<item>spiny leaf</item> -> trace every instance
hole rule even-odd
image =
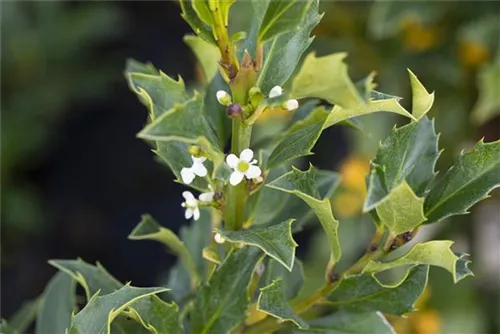
[[[128,306],[141,299],[162,292],[169,290],[165,288],[139,288],[126,285],[120,289],[110,294],[99,296],[99,292],[92,296],[92,297],[84,308],[73,317],[69,333],[72,334],[84,334],[93,333],[98,334],[105,333],[109,334],[112,321]]]
[[[326,100],[332,104],[338,105],[344,108],[351,108],[366,104],[348,75],[347,66],[344,62],[347,53],[337,53],[321,57],[316,57],[314,53],[310,53],[305,59],[299,71],[293,81],[291,95],[298,99],[308,97],[314,97]]]
[[[429,184],[435,176],[434,167],[439,155],[437,147],[438,136],[435,133],[433,121],[430,121],[427,117],[423,117],[419,122],[413,122],[394,130],[378,149],[376,157],[372,163],[372,167],[370,175],[370,181],[368,187],[368,194],[364,204],[364,211],[368,212],[384,201],[392,190],[398,186],[405,180],[416,195],[420,197],[425,195]]]
[[[267,7],[266,11],[259,29],[258,39],[260,42],[264,42],[276,36],[289,31],[298,29],[299,26],[307,10],[311,4],[311,1],[287,0],[277,0],[273,1],[269,1]]]
[[[477,82],[479,93],[479,97],[475,105],[471,114],[472,120],[476,125],[481,125],[488,121],[500,113],[500,94],[498,94],[498,87],[500,87],[500,61],[496,61],[483,67],[479,72]]]
[[[105,270],[98,262],[96,266],[87,263],[80,259],[76,260],[50,260],[49,263],[63,272],[69,275],[81,285],[84,289],[88,300],[99,291],[103,295],[109,294],[122,287],[123,285]]]
[[[199,282],[200,278],[194,261],[189,251],[181,240],[177,236],[174,232],[158,224],[156,220],[149,215],[143,215],[141,221],[127,237],[132,240],[141,240],[150,239],[158,241],[166,245],[176,254],[180,257],[180,259],[187,269],[194,281],[195,286]]]
[[[418,198],[405,180],[400,185],[394,188],[386,199],[380,204],[376,208],[377,213],[380,220],[390,231],[396,234],[400,234],[413,229],[426,220],[423,210],[424,202],[424,198]]]
[[[192,3],[200,0],[180,0],[180,4],[182,12],[181,15],[184,20],[188,23],[194,32],[204,40],[210,44],[217,45],[216,41],[212,32],[211,26],[202,21],[199,17],[197,13],[194,9]]]
[[[333,306],[340,307],[356,311],[378,311],[389,314],[402,315],[414,310],[415,302],[424,290],[427,283],[429,267],[425,265],[421,265],[411,269],[401,283],[395,286],[391,286],[381,285],[379,281],[372,276],[363,274],[348,276],[342,279],[338,286],[328,298],[328,304]]]
[[[157,334],[182,334],[185,332],[179,322],[179,310],[177,305],[173,303],[170,304],[163,301],[155,295],[144,298],[142,298],[132,304],[128,309],[126,313],[140,323],[151,332]]]
[[[294,240],[292,234],[291,226],[294,220],[290,219],[286,221],[267,227],[259,227],[246,230],[236,231],[229,231],[217,230],[217,232],[224,236],[228,241],[236,243],[241,243],[246,245],[250,245],[258,247],[264,251],[267,255],[273,258],[284,266],[290,271],[292,270],[295,258],[295,249],[298,245]]]
[[[55,334],[63,334],[70,327],[71,321],[71,317],[76,308],[76,300],[75,295],[76,281],[65,273],[59,272],[53,276],[47,285],[43,293],[43,299],[40,305],[37,317],[35,333],[40,334],[52,333]]]
[[[297,296],[302,286],[304,279],[304,275],[303,264],[299,259],[295,259],[293,267],[291,272],[287,270],[279,263],[276,260],[270,259],[265,266],[264,274],[261,279],[260,286],[263,287],[269,285],[276,279],[282,279],[282,289],[286,300],[289,300]]]
[[[485,143],[481,140],[469,151],[460,155],[456,162],[432,187],[429,193],[426,197],[424,206],[425,210],[425,214],[429,222],[436,222],[451,216],[456,215],[466,214],[468,209],[477,202],[487,197],[487,194],[493,189],[500,186],[500,141]]]
[[[190,316],[191,328],[194,333],[216,334],[221,333],[228,333],[243,321],[249,302],[249,298],[247,289],[256,264],[263,254],[258,248],[246,246],[230,253],[219,268],[215,271],[208,282],[198,290]]]
[[[319,199],[319,194],[316,183],[315,175],[312,166],[307,171],[303,172],[295,168],[291,171],[278,178],[265,186],[285,192],[293,194],[300,198],[309,205],[318,218],[327,236],[330,247],[332,260],[336,262],[340,259],[341,251],[338,236],[338,222],[333,216],[329,198]]]
[[[215,135],[203,114],[203,99],[201,95],[195,92],[194,97],[181,104],[175,105],[169,110],[165,112],[142,130],[137,137],[149,140],[164,141],[178,141],[190,144],[196,144],[201,146],[210,153],[220,154],[220,149],[218,145],[218,141]],[[199,140],[200,137],[205,137],[210,145],[204,146],[208,143]]]
[[[305,330],[309,327],[307,323],[294,312],[286,300],[284,296],[282,284],[283,284],[281,278],[273,281],[270,285],[260,289],[260,294],[257,303],[257,309],[283,321],[288,321],[292,322],[300,328]]]
[[[209,7],[208,0],[193,0],[191,2],[193,10],[195,11],[199,19],[201,20],[209,26],[213,26],[213,21],[211,12]]]
[[[412,90],[412,113],[414,117],[418,120],[425,116],[432,106],[434,101],[434,92],[430,94],[427,91],[412,71],[408,69]]]
[[[328,316],[310,321],[309,324],[309,329],[305,331],[299,330],[294,331],[294,334],[303,333],[307,333],[312,334],[316,333],[327,334],[364,334],[368,333],[379,334],[396,334],[396,333],[382,313],[378,312],[352,312],[344,310],[340,310]]]
[[[415,117],[408,112],[405,108],[403,108],[399,102],[402,98],[378,92],[374,90],[369,93],[371,97],[368,102],[350,107],[343,107],[340,105],[335,105],[329,115],[326,121],[325,128],[329,127],[352,118],[370,114],[377,112],[390,112],[404,116],[416,121]]]
[[[206,82],[211,82],[215,76],[218,72],[218,68],[217,64],[220,59],[220,53],[219,49],[215,46],[211,44],[206,42],[198,36],[187,35],[183,38],[185,43],[189,45],[189,46],[196,56],[204,72]]]
[[[310,36],[311,32],[319,22],[322,16],[318,14],[319,0],[312,0],[306,14],[298,26],[298,30],[284,33],[275,38],[268,41],[264,46],[265,61],[257,79],[257,85],[261,88],[263,92],[268,93],[272,87],[276,85],[283,86],[294,71],[302,56],[309,46],[314,38]]]
[[[312,154],[311,150],[319,138],[323,129],[328,113],[323,107],[321,107],[314,110],[306,119],[299,121],[290,128],[284,137],[274,149],[271,154],[267,163],[266,169],[270,170],[278,166],[296,158]]]
[[[473,274],[467,267],[466,258],[466,254],[455,254],[451,249],[453,241],[436,240],[424,243],[420,243],[415,245],[404,255],[396,259],[387,262],[371,261],[365,266],[363,273],[375,273],[397,267],[407,265],[413,267],[417,265],[431,265],[440,267],[445,269],[451,273],[453,277],[454,283],[456,283],[465,277]],[[408,267],[407,271],[411,270]]]

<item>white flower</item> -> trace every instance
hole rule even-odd
[[[187,168],[186,167],[181,169],[181,174],[182,180],[184,184],[189,184],[194,180],[195,176],[204,177],[207,175],[207,170],[203,164],[203,163],[206,159],[206,157],[202,157],[196,158],[198,157],[191,156],[193,163],[191,167]]]
[[[281,87],[277,85],[272,88],[269,93],[269,98],[273,98],[281,95],[282,93],[282,89]]]
[[[214,241],[219,244],[223,244],[225,241],[225,239],[221,234],[217,233],[214,236]]]
[[[181,206],[185,208],[185,219],[189,219],[193,217],[194,220],[198,220],[200,217],[200,211],[198,207],[198,201],[191,192],[187,191],[183,191],[182,195],[186,201],[181,204]]]
[[[291,111],[297,109],[299,105],[298,101],[295,99],[289,99],[291,100],[287,100],[283,105],[283,106],[286,110]]]
[[[255,266],[254,270],[255,274],[259,275],[257,276],[262,276],[263,272],[264,274],[265,267],[264,263],[260,262]]]
[[[231,96],[225,91],[224,90],[220,90],[216,92],[216,96],[219,103],[225,106],[229,106],[232,102]]]
[[[208,185],[208,186],[210,190],[209,192],[206,192],[199,195],[199,200],[203,202],[208,203],[212,202],[214,195],[215,194],[211,185]]]
[[[240,154],[239,158],[233,154],[229,154],[226,159],[226,163],[234,170],[230,177],[230,184],[234,186],[239,184],[242,180],[244,176],[248,179],[252,179],[257,178],[261,175],[261,171],[259,167],[255,165],[257,162],[257,160],[252,160],[253,156],[253,151],[250,149],[244,149]]]

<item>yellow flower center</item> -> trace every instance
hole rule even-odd
[[[248,170],[250,166],[249,163],[248,163],[244,161],[240,161],[237,166],[237,170],[242,173],[244,173]]]

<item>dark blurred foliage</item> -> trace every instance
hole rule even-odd
[[[188,85],[196,80],[195,60],[181,38],[190,28],[181,20],[177,3],[168,1],[88,2],[31,2],[1,2],[1,145],[1,220],[2,317],[9,317],[24,301],[38,296],[55,270],[46,263],[49,258],[81,258],[89,262],[99,261],[121,281],[133,281],[135,285],[155,285],[174,260],[162,247],[152,242],[132,242],[126,238],[143,213],[150,213],[174,231],[184,222],[179,197],[181,186],[174,183],[167,169],[156,163],[147,145],[134,137],[145,123],[146,111],[129,91],[122,74],[126,58],[131,57],[143,62],[150,61],[169,75],[181,75]],[[473,116],[484,90],[479,83],[483,72],[499,61],[499,2],[360,2],[326,2],[321,5],[325,15],[317,30],[313,48],[320,54],[347,51],[350,75],[357,81],[375,69],[380,91],[404,97],[403,104],[409,108],[411,103],[410,88],[406,68],[410,68],[430,91],[436,91],[436,102],[429,116],[435,117],[437,130],[442,133],[440,145],[445,150],[439,163],[444,170],[461,150],[483,137],[492,141],[500,137],[499,106],[488,100],[480,107],[489,114],[479,122]],[[471,253],[477,277],[453,287],[449,277],[437,269],[432,272],[430,294],[420,304],[426,312],[396,327],[400,333],[434,334],[441,323],[449,333],[498,332],[498,274],[484,256],[484,229],[499,222],[498,199],[492,199],[468,216],[461,216],[431,232],[435,238],[459,239],[458,246]],[[340,170],[346,180],[338,199],[336,214],[343,218],[341,230],[344,253],[354,257],[365,245],[370,221],[355,218],[364,195],[364,174],[381,138],[387,135],[397,116],[376,115],[363,121],[372,122],[373,132],[362,134],[351,129],[335,128],[324,132],[311,160],[319,167]],[[305,257],[311,274],[317,269],[321,280],[323,268],[314,268],[325,247],[314,235],[311,250]],[[307,247],[303,240],[312,234],[308,230],[299,240],[299,256],[304,257]],[[242,11],[237,19],[248,22],[251,18]]]

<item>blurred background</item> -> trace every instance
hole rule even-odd
[[[178,4],[168,1],[78,2],[46,1],[1,1],[1,318],[8,318],[26,301],[37,297],[56,270],[46,263],[51,258],[82,258],[88,262],[100,261],[116,278],[141,286],[158,284],[175,259],[159,244],[126,240],[143,213],[150,213],[164,225],[176,231],[184,222],[179,195],[183,187],[174,183],[168,170],[156,162],[147,145],[134,137],[146,122],[146,110],[129,90],[123,75],[125,60],[130,57],[143,62],[150,61],[170,76],[182,75],[187,84],[195,84],[200,75],[195,59],[181,38],[191,30],[180,18]],[[484,137],[488,142],[500,138],[500,1],[425,2],[328,2],[321,6],[326,15],[314,32],[316,38],[312,47],[319,55],[347,50],[350,75],[356,81],[375,69],[378,90],[405,98],[403,105],[408,106],[411,99],[407,68],[411,69],[430,91],[436,91],[436,101],[429,115],[436,119],[437,132],[441,132],[440,145],[444,150],[437,167],[444,171],[462,150]],[[475,206],[470,215],[457,217],[424,230],[423,238],[456,239],[455,249],[472,254],[474,277],[453,285],[450,275],[443,270],[433,269],[429,288],[419,302],[419,311],[404,319],[390,319],[399,333],[429,334],[440,333],[500,333],[500,198],[494,191],[492,198]],[[322,136],[310,161],[320,168],[339,171],[345,177],[333,200],[335,213],[341,220],[342,242],[347,261],[353,261],[367,244],[371,223],[360,214],[366,190],[364,177],[380,140],[387,136],[393,124],[402,122],[395,115],[379,115],[364,118],[372,130],[368,133],[340,127],[330,128]],[[310,287],[323,278],[323,268],[315,267],[326,257],[323,237],[313,225],[298,236],[299,256],[304,260]],[[276,114],[261,120],[261,126],[273,126],[289,116]],[[240,13],[234,20],[251,20]]]

